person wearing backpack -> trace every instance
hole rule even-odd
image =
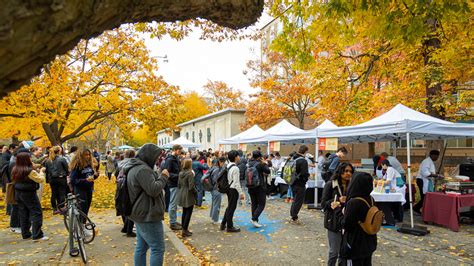
[[[259,222],[259,217],[263,211],[265,207],[266,203],[266,195],[267,183],[265,179],[265,175],[270,175],[270,170],[266,162],[262,159],[262,155],[260,151],[257,150],[252,152],[252,157],[248,162],[246,175],[247,181],[247,185],[249,193],[251,200],[251,213],[252,215],[251,222],[254,227],[259,228],[263,226]]]
[[[246,172],[248,160],[247,159],[244,155],[242,150],[238,150],[240,161],[237,165],[237,166],[239,169],[240,177],[240,181],[241,187],[244,193],[245,197],[245,203],[246,205],[250,205],[250,197],[248,192],[248,188],[246,186],[245,174]],[[240,205],[242,205],[242,199],[240,202]]]
[[[123,169],[131,159],[135,157],[135,151],[131,149],[125,151],[124,160],[120,161],[116,169],[117,184],[116,189],[115,204],[117,215],[122,217],[123,224],[123,228],[121,229],[121,233],[125,233],[127,237],[136,237],[136,233],[133,232],[134,222],[128,218],[123,212],[120,207],[123,204],[117,196],[122,183],[126,180]]]
[[[343,210],[344,216],[342,222],[342,226],[344,232],[341,250],[341,256],[346,259],[351,261],[353,266],[361,265],[366,266],[372,264],[372,255],[377,248],[377,232],[380,228],[383,217],[383,213],[375,207],[373,199],[370,195],[373,189],[373,178],[369,173],[358,172],[353,175],[348,189],[346,206]]]
[[[194,171],[195,175],[195,187],[197,191],[197,201],[196,206],[200,208],[202,205],[204,194],[203,186],[201,182],[201,178],[203,177],[204,171],[208,170],[209,168],[207,164],[203,163],[198,160],[198,155],[194,153],[194,154],[191,155],[192,163],[192,170]]]
[[[221,171],[217,180],[218,190],[222,193],[226,193],[228,200],[228,205],[221,223],[220,228],[221,231],[226,230],[231,233],[240,232],[240,228],[234,227],[233,221],[233,217],[239,198],[239,194],[242,201],[244,198],[240,184],[240,176],[239,169],[236,165],[240,162],[240,156],[236,150],[231,150],[228,154],[228,159],[230,163]]]
[[[282,169],[282,178],[286,183],[288,185],[285,202],[289,203],[293,203],[294,199],[290,184],[292,172],[292,166],[294,162],[293,157],[297,153],[294,152],[290,153],[287,159],[284,163],[284,165]]]
[[[57,206],[65,201],[68,192],[67,177],[69,174],[69,167],[66,159],[60,155],[62,149],[58,146],[54,146],[50,151],[49,155],[49,159],[45,162],[46,170],[46,177],[50,185],[51,189],[51,205],[53,210],[53,214],[59,214],[60,212]]]
[[[146,265],[147,251],[151,248],[150,265],[162,265],[165,251],[165,245],[163,223],[165,206],[163,190],[168,181],[169,175],[168,170],[163,170],[160,176],[153,169],[161,150],[158,146],[149,143],[142,146],[138,152],[136,158],[132,158],[124,167],[129,198],[131,205],[131,214],[127,217],[136,223],[136,244],[134,256],[134,265]]]
[[[210,212],[210,216],[213,224],[220,224],[219,219],[219,215],[221,204],[222,198],[222,194],[218,190],[217,183],[217,179],[220,173],[225,166],[226,157],[221,157],[217,160],[213,160],[213,164],[206,174],[209,175],[210,180],[210,184],[212,185],[211,193],[212,199]]]
[[[168,212],[169,218],[170,228],[173,230],[182,230],[181,224],[177,222],[177,205],[178,181],[179,173],[181,170],[181,166],[180,159],[183,149],[181,145],[173,145],[172,149],[172,153],[168,155],[165,161],[164,167],[168,172],[170,176],[169,181],[168,179],[168,184],[170,199]]]
[[[323,191],[321,202],[322,208],[324,212],[324,226],[327,230],[329,247],[328,265],[332,266],[336,265],[339,255],[342,238],[342,227],[341,222],[343,217],[342,210],[345,206],[348,187],[355,168],[351,164],[345,163],[341,163],[336,170],[330,181],[325,184]]]
[[[335,154],[331,154],[325,162],[323,163],[322,168],[321,175],[324,181],[328,182],[337,168],[340,163],[340,159],[344,158],[347,154],[348,152],[346,148],[342,147],[337,150]]]
[[[192,232],[188,230],[193,210],[199,192],[196,188],[195,183],[195,173],[193,170],[193,165],[192,159],[188,158],[182,161],[182,170],[179,175],[178,188],[179,188],[177,198],[178,196],[178,205],[183,208],[182,221],[182,237],[192,236]]]
[[[310,175],[309,173],[307,160],[305,159],[305,155],[308,151],[308,147],[305,145],[301,145],[293,158],[294,162],[294,169],[292,173],[290,184],[292,191],[294,194],[294,200],[292,203],[290,210],[290,223],[298,225],[302,225],[298,218],[298,214],[304,202],[305,193],[306,189],[306,183]]]

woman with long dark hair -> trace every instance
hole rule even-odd
[[[46,177],[50,185],[52,193],[51,196],[51,203],[53,210],[53,214],[59,214],[58,206],[66,200],[66,196],[68,192],[67,177],[69,174],[68,164],[66,159],[62,155],[62,150],[60,146],[55,146],[50,149],[49,158],[45,163],[46,169]]]
[[[325,184],[321,202],[324,213],[324,226],[328,231],[329,252],[328,265],[335,265],[338,259],[342,238],[342,227],[341,223],[343,216],[342,210],[345,205],[348,188],[352,176],[354,172],[354,167],[348,163],[341,163],[337,168],[330,180]]]
[[[41,229],[43,220],[41,205],[36,192],[39,188],[39,184],[45,182],[44,167],[39,173],[33,170],[33,166],[29,152],[19,152],[16,157],[16,163],[12,171],[12,176],[15,183],[15,200],[17,201],[19,212],[22,238],[27,239],[31,238],[35,241],[44,240],[48,240],[49,238],[45,236]]]
[[[98,178],[98,173],[94,169],[95,167],[91,151],[87,149],[83,149],[74,157],[70,165],[71,174],[70,175],[71,183],[73,187],[74,194],[79,195],[79,198],[84,202],[81,202],[81,209],[87,216],[92,200],[92,194],[94,185],[94,181]]]
[[[372,265],[372,256],[377,248],[377,235],[370,235],[365,232],[360,224],[365,221],[370,206],[374,204],[373,198],[370,195],[373,189],[373,179],[371,175],[367,173],[360,172],[353,175],[347,194],[347,203],[345,207],[342,223],[344,231],[343,242],[341,250],[343,257],[351,261],[352,265],[357,266],[368,266]]]

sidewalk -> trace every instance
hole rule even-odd
[[[81,257],[70,257],[67,242],[68,235],[63,223],[62,216],[57,215],[44,220],[43,230],[50,240],[42,242],[34,242],[30,240],[22,240],[20,234],[11,233],[7,227],[0,230],[0,265],[9,265],[56,264],[81,264]],[[123,235],[120,231],[122,224],[120,217],[115,217],[115,210],[110,210],[93,210],[91,213],[91,219],[96,223],[98,230],[98,234],[93,242],[86,246],[87,253],[90,265],[133,265],[133,255],[136,241],[135,238],[129,238]],[[169,236],[165,236],[166,245],[165,264],[169,265],[173,265],[185,263],[188,258],[182,256],[180,252],[175,246]],[[169,234],[173,238],[177,238],[170,231]]]
[[[241,206],[236,210],[235,223],[241,228],[243,232],[233,234],[221,232],[218,225],[211,225],[209,215],[209,210],[196,209],[191,219],[190,230],[194,233],[192,237],[187,239],[188,244],[195,248],[209,263],[255,264],[306,265],[325,264],[328,252],[326,231],[323,226],[323,215],[320,211],[308,210],[304,207],[300,213],[300,218],[304,225],[296,226],[288,223],[290,204],[278,199],[268,201],[260,222],[265,226],[259,229],[251,227],[250,220],[250,208]],[[473,263],[474,255],[474,228],[470,226],[462,226],[460,232],[456,233],[444,228],[433,226],[428,226],[432,233],[424,237],[417,237],[396,232],[396,228],[384,228],[378,235],[378,248],[373,257],[373,264],[378,265],[392,265],[396,264],[415,265],[429,264],[442,265],[458,265],[464,263],[469,264]],[[223,206],[220,213],[222,218],[227,200],[223,200]],[[205,205],[209,205],[211,201],[205,201]],[[207,194],[206,199],[211,199]]]

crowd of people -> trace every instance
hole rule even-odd
[[[288,210],[290,224],[300,225],[299,213],[304,202],[307,182],[314,173],[313,168],[318,167],[319,176],[325,180],[321,203],[324,213],[324,226],[327,230],[329,247],[328,265],[344,264],[349,260],[355,265],[370,265],[371,257],[377,246],[377,235],[368,233],[358,224],[364,221],[374,203],[370,195],[374,184],[372,175],[365,173],[357,173],[352,165],[342,161],[347,154],[347,150],[342,147],[333,154],[320,153],[316,160],[308,154],[308,146],[302,145],[287,158],[283,158],[279,153],[264,155],[259,149],[246,154],[239,150],[225,152],[212,150],[187,152],[179,145],[174,145],[171,150],[165,151],[152,144],[145,144],[136,154],[133,149],[114,155],[108,151],[104,161],[106,175],[109,181],[115,175],[117,183],[126,182],[131,206],[131,214],[117,213],[123,220],[122,233],[137,239],[134,259],[136,265],[145,265],[147,249],[151,249],[151,265],[162,265],[165,248],[163,223],[165,212],[169,217],[169,225],[172,230],[180,230],[182,237],[193,236],[190,227],[194,208],[201,208],[207,191],[211,194],[210,222],[220,226],[220,230],[236,234],[241,231],[234,223],[234,214],[238,205],[250,205],[251,223],[256,229],[264,226],[259,219],[265,208],[267,199],[276,185],[276,179],[284,180],[286,190],[276,189],[291,205]],[[44,182],[51,186],[51,206],[54,214],[59,214],[68,193],[72,192],[81,198],[81,210],[87,215],[92,202],[94,182],[99,176],[100,155],[97,151],[72,147],[67,155],[60,146],[48,147],[44,152],[40,147],[26,148],[23,144],[2,147],[0,166],[3,190],[13,182],[16,204],[8,204],[7,212],[10,216],[11,232],[21,233],[23,239],[48,240],[42,230],[42,214],[41,201]],[[403,168],[395,157],[384,153],[374,158],[374,175],[391,188],[401,187],[400,179],[406,181]],[[432,151],[429,157],[422,162],[417,180],[422,196],[418,205],[422,204],[424,193],[429,190],[429,178],[437,177],[433,168],[440,152]],[[221,217],[222,195],[227,196],[227,206]],[[182,211],[181,222],[178,222],[178,211]],[[394,213],[401,211],[393,209]]]

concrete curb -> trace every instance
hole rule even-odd
[[[191,252],[184,244],[169,227],[167,224],[163,223],[164,227],[164,231],[166,235],[166,236],[176,249],[179,253],[179,254],[185,258],[186,264],[191,265],[200,265],[199,259],[192,254]]]

